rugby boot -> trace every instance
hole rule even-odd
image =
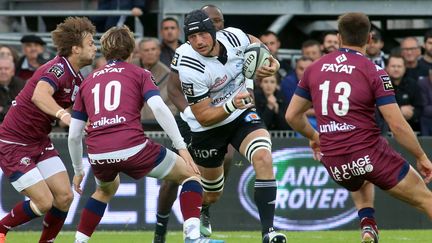
[[[196,239],[191,239],[187,238],[185,239],[185,243],[225,243],[225,241],[224,240],[220,240],[205,238],[201,237]]]
[[[156,234],[155,233],[154,238],[152,243],[165,243],[166,241],[165,235]]]
[[[361,243],[378,243],[378,241],[379,237],[377,232],[374,228],[374,227],[367,225],[362,228],[362,234],[361,232],[362,239]]]
[[[200,216],[200,231],[201,235],[205,237],[209,237],[212,233],[212,229],[211,225],[210,220],[209,206],[202,207],[202,208]]]
[[[362,218],[360,223],[361,231],[361,236],[362,240],[361,243],[378,243],[379,237],[378,229],[377,226],[376,222],[374,218],[369,218],[366,217]]]
[[[287,243],[287,239],[285,235],[281,233],[279,233],[275,231],[270,231],[270,232],[264,235],[262,243]]]
[[[5,243],[6,237],[6,235],[2,233],[0,233],[0,243]]]

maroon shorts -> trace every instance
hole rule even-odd
[[[9,179],[11,182],[15,181],[23,175],[32,169],[36,167],[37,163],[38,163],[52,157],[59,155],[49,138],[45,138],[41,142],[33,144],[29,144],[26,146],[15,144],[6,143],[0,141],[0,166],[4,173]]]
[[[89,159],[92,169],[94,174],[97,179],[103,182],[109,182],[113,181],[116,177],[118,173],[122,172],[131,177],[135,179],[140,179],[145,176],[158,165],[164,159],[167,152],[166,148],[155,142],[149,139],[146,145],[143,149],[133,156],[128,158],[120,159],[111,159],[97,160]]]
[[[393,150],[385,139],[383,137],[376,145],[366,149],[342,156],[323,156],[321,161],[324,165],[328,172],[337,183],[351,191],[358,191],[363,184],[365,180],[369,181],[384,190],[389,190],[395,186],[405,177],[408,172],[410,167],[407,161],[398,153]]]

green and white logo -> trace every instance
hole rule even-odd
[[[336,228],[354,220],[357,216],[357,211],[352,202],[349,191],[343,188],[334,182],[323,165],[313,159],[312,154],[312,150],[308,147],[298,147],[294,148],[286,148],[272,152],[274,169],[278,187],[277,198],[275,204],[276,208],[275,217],[275,227],[285,230],[320,230]],[[240,195],[240,200],[242,205],[250,214],[259,220],[259,214],[253,199],[254,191],[255,174],[252,165],[244,171],[241,177],[238,190]]]

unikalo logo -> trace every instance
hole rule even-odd
[[[334,182],[323,165],[313,159],[312,154],[312,150],[308,147],[297,147],[295,148],[286,148],[272,152],[274,170],[278,187],[277,197],[275,204],[276,209],[274,221],[275,227],[285,230],[323,230],[336,228],[348,223],[357,218],[357,211],[352,202],[349,191],[343,188]],[[259,220],[259,214],[253,199],[254,191],[255,174],[252,165],[242,173],[238,189],[242,206],[255,218]]]

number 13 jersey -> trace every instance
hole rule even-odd
[[[350,49],[342,48],[319,59],[306,69],[303,79],[299,83],[295,94],[312,101],[317,119],[318,130],[320,134],[321,150],[324,155],[331,156],[345,154],[361,150],[374,145],[379,141],[380,131],[375,120],[375,110],[377,106],[395,103],[394,90],[388,74],[380,67],[374,64],[360,53]]]

